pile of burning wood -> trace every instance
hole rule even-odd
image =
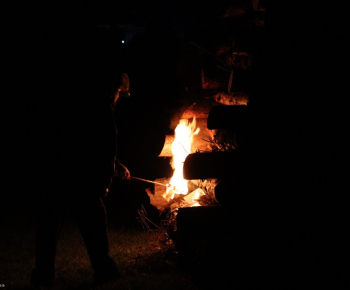
[[[182,116],[191,118],[181,118],[174,132],[176,134],[166,136],[163,149],[159,156],[162,157],[171,157],[171,165],[174,171],[172,178],[166,177],[159,178],[154,181],[154,188],[148,188],[146,191],[150,199],[150,203],[158,209],[160,216],[164,217],[163,224],[170,235],[178,230],[177,223],[177,217],[180,209],[188,208],[209,207],[220,207],[221,205],[216,196],[215,189],[221,179],[232,174],[231,168],[227,168],[227,165],[231,166],[237,158],[236,150],[237,148],[235,131],[223,129],[208,129],[208,124],[212,123],[209,112],[216,111],[211,109],[208,112],[207,117],[196,112],[195,106],[191,106],[189,110],[186,110]],[[203,117],[196,119],[196,115]],[[223,104],[218,107],[226,107]]]
[[[200,81],[198,85],[201,97],[184,109],[179,118],[173,135],[165,136],[164,146],[158,157],[170,157],[174,175],[170,178],[164,177],[156,179],[154,187],[146,190],[151,204],[159,210],[160,214],[166,217],[167,225],[171,230],[176,231],[177,225],[177,217],[179,210],[192,208],[215,207],[215,212],[223,204],[216,193],[217,185],[223,181],[227,182],[236,173],[245,169],[244,156],[240,147],[244,148],[245,138],[250,132],[252,124],[251,112],[248,104],[249,100],[248,89],[253,59],[251,53],[237,49],[231,44],[222,51],[217,51],[214,60],[219,62],[214,66],[221,69],[212,71],[200,71]],[[201,51],[205,50],[196,45]]]

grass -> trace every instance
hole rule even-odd
[[[144,230],[141,225],[131,227],[118,223],[113,215],[109,215],[108,233],[110,245],[110,254],[119,266],[121,274],[120,279],[105,285],[99,289],[144,290],[173,290],[177,289],[192,290],[226,289],[226,283],[234,289],[315,289],[319,282],[328,279],[333,283],[343,284],[342,279],[348,266],[341,266],[341,271],[337,272],[340,266],[335,267],[333,271],[325,271],[328,267],[318,254],[318,249],[309,250],[303,248],[308,244],[315,246],[311,239],[301,244],[302,240],[294,233],[283,236],[283,232],[279,231],[274,239],[269,239],[265,230],[247,228],[240,231],[235,228],[230,229],[229,225],[224,228],[227,234],[222,240],[214,234],[212,240],[191,240],[189,236],[181,247],[176,246],[159,231]],[[31,212],[17,210],[1,216],[0,221],[0,289],[32,289],[29,280],[31,271],[34,266],[34,224]],[[63,231],[59,242],[56,259],[56,290],[65,289],[84,290],[95,289],[90,262],[82,238],[74,221],[69,218]],[[256,232],[262,234],[260,239]]]
[[[105,285],[99,289],[144,290],[171,290],[175,289],[196,290],[227,289],[226,284],[230,284],[232,289],[286,289],[286,285],[299,283],[293,272],[302,271],[298,253],[301,247],[295,247],[299,239],[294,239],[289,242],[292,246],[278,247],[283,236],[277,235],[275,241],[269,237],[263,225],[268,223],[258,223],[255,218],[250,224],[247,220],[244,227],[237,227],[233,217],[224,223],[220,217],[202,229],[192,232],[197,228],[189,227],[191,231],[181,236],[185,238],[175,245],[164,234],[161,230],[147,230],[137,220],[137,211],[128,209],[124,211],[122,205],[116,209],[114,205],[107,208],[108,230],[111,257],[118,263],[121,274],[120,279]],[[5,284],[0,289],[32,289],[29,280],[31,271],[34,266],[34,222],[33,215],[28,204],[28,210],[22,210],[22,207],[0,211],[0,285]],[[97,289],[93,282],[93,273],[84,243],[77,226],[73,218],[69,217],[59,241],[56,258],[56,274],[55,289],[90,290]],[[124,220],[120,219],[132,211],[132,224],[129,216]],[[210,238],[206,239],[200,238],[202,231]],[[294,252],[285,251],[296,248]]]
[[[177,264],[178,255],[174,244],[163,236],[161,231],[151,231],[140,228],[125,228],[111,225],[108,229],[110,245],[110,254],[117,263],[121,272],[121,278],[102,287],[99,289],[130,289],[134,290],[177,289],[199,289],[197,285],[192,281],[190,275],[181,269]],[[30,273],[34,265],[34,223],[31,213],[21,212],[15,215],[8,216],[6,221],[2,221],[2,233],[0,241],[0,284],[6,285],[1,289],[32,289],[29,281]],[[93,283],[92,272],[89,260],[82,238],[74,221],[69,218],[62,233],[57,250],[56,263],[56,274],[55,289],[96,289]]]
[[[196,290],[227,289],[226,284],[230,283],[235,289],[257,289],[248,285],[255,284],[257,270],[254,267],[254,242],[252,247],[242,244],[239,240],[237,235],[232,236],[233,230],[225,227],[225,234],[223,239],[216,235],[217,231],[210,227],[206,230],[211,233],[212,239],[206,240],[197,239],[196,234],[186,234],[185,243],[175,244],[165,236],[163,230],[145,230],[137,220],[138,216],[136,210],[133,219],[135,223],[120,222],[120,216],[124,216],[124,212],[107,206],[108,230],[111,257],[117,262],[121,273],[120,279],[105,285],[99,289],[144,290]],[[7,211],[6,217],[0,219],[0,228],[2,235],[0,241],[0,284],[4,284],[6,289],[32,289],[29,280],[31,271],[34,266],[34,220],[31,211],[17,209]],[[55,289],[89,290],[98,289],[94,286],[93,273],[84,243],[77,226],[73,219],[69,217],[62,232],[58,246],[56,258],[56,274]]]

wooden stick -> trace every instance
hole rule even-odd
[[[151,183],[152,183],[168,187],[170,186],[169,184],[165,184],[153,181],[140,178],[136,177],[130,176],[130,178],[146,182]]]

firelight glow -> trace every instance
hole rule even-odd
[[[175,138],[171,146],[173,156],[171,161],[171,165],[174,170],[173,175],[170,181],[170,186],[166,192],[167,197],[172,190],[172,195],[170,199],[174,198],[175,194],[182,194],[186,195],[188,192],[188,187],[187,185],[188,181],[183,178],[183,165],[186,158],[188,154],[192,153],[191,150],[194,135],[199,134],[199,128],[196,129],[196,121],[195,116],[191,123],[186,119],[180,119],[179,123],[175,129]]]

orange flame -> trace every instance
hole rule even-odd
[[[180,119],[179,123],[175,129],[175,138],[171,146],[173,156],[171,161],[171,165],[174,170],[173,175],[169,183],[170,185],[166,192],[166,199],[169,200],[174,198],[175,194],[181,194],[186,195],[188,192],[188,187],[187,185],[188,181],[183,178],[183,165],[186,158],[188,154],[192,153],[193,136],[199,133],[199,128],[196,129],[196,118],[194,117],[191,123],[186,119]]]

